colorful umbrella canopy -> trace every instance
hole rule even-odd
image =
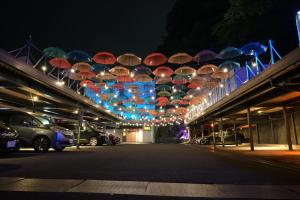
[[[205,83],[205,78],[200,76],[196,76],[194,77],[190,80],[190,84],[191,83],[199,85],[203,84],[204,81]]]
[[[187,89],[185,85],[175,85],[171,88],[174,90],[186,90]]]
[[[87,72],[91,71],[91,65],[87,63],[83,62],[80,62],[75,64],[72,66],[72,70],[73,69],[77,71],[84,72],[86,71]]]
[[[60,69],[67,69],[71,68],[71,64],[69,63],[67,59],[63,58],[52,58],[49,62],[52,66]]]
[[[130,72],[127,68],[120,66],[115,66],[117,67],[113,67],[110,71],[111,74],[118,76],[129,76]]]
[[[172,96],[178,96],[183,97],[185,94],[185,92],[180,90],[177,91],[172,93]]]
[[[180,75],[196,75],[196,70],[193,68],[188,66],[184,66],[182,67],[181,67],[175,70],[175,74]]]
[[[82,76],[78,73],[69,73],[68,77],[73,80],[83,80]]]
[[[116,79],[116,76],[108,72],[102,72],[99,74],[97,74],[96,78],[100,80],[112,80]]]
[[[190,83],[187,87],[190,89],[197,89],[201,88],[201,84],[195,83]]]
[[[106,65],[100,64],[95,64],[91,66],[91,70],[95,72],[96,73],[100,73],[108,70],[108,67]]]
[[[47,47],[49,48],[45,48],[43,51],[43,53],[49,57],[58,58],[68,59],[66,58],[68,57],[67,54],[62,49],[55,47]]]
[[[75,51],[68,52],[67,56],[69,57],[67,58],[73,62],[90,62],[91,60],[91,58],[89,54],[83,51],[79,50],[73,50]]]
[[[217,53],[213,52],[215,51],[208,50],[205,50],[201,51],[195,55],[193,59],[194,61],[199,63],[201,62],[205,62],[215,60],[217,57]]]
[[[187,108],[183,107],[178,107],[177,109],[176,107],[175,113],[178,115],[185,115],[187,112]]]
[[[177,76],[173,77],[172,83],[175,84],[186,84],[188,81],[189,77],[185,75],[175,75]]]
[[[148,55],[147,55],[145,59],[144,60],[144,64],[150,66],[156,66],[161,65],[167,62],[168,60],[168,59],[164,54],[158,53],[152,53]]]
[[[102,88],[107,87],[107,84],[104,82],[99,82],[94,84],[96,85],[94,86],[98,86],[96,87]]]
[[[96,77],[96,74],[94,72],[90,71],[81,71],[79,72],[78,72],[81,76],[83,79],[94,78]]]
[[[117,58],[117,62],[123,65],[128,66],[135,66],[141,64],[141,58],[135,55],[136,54],[127,53],[122,55],[121,55]]]
[[[117,79],[118,82],[123,83],[129,83],[134,82],[133,78],[129,76],[118,76]]]
[[[116,83],[112,85],[113,90],[114,89],[117,89],[122,90],[120,89],[125,89],[125,86],[124,85],[119,83]]]
[[[140,82],[151,82],[152,80],[152,79],[149,75],[143,74],[139,74],[135,76],[134,79],[135,81]]]
[[[219,79],[211,78],[213,77],[207,77],[209,78],[205,78],[203,83],[203,87],[209,88],[209,89],[213,88],[218,85],[219,81]]]
[[[211,74],[217,71],[218,71],[218,67],[212,64],[208,64],[201,66],[197,71],[198,74],[202,75]]]
[[[100,52],[96,54],[95,54],[92,59],[95,62],[99,64],[103,64],[107,65],[110,64],[114,64],[116,61],[116,59],[114,55],[110,53],[106,52]]]
[[[135,75],[140,74],[144,74],[151,75],[152,74],[152,70],[150,68],[143,66],[140,66],[136,67],[133,71],[133,72]]]
[[[166,97],[158,97],[156,100],[156,102],[169,102],[169,99]]]
[[[214,73],[210,76],[213,78],[220,79],[224,79],[229,77],[229,72],[219,71]]]
[[[94,83],[92,81],[88,80],[84,80],[80,82],[80,86],[85,87],[89,86],[90,85],[94,85]]]
[[[153,71],[153,74],[158,77],[168,77],[172,75],[173,75],[174,72],[173,71],[170,67],[165,66],[161,66],[157,68]]]
[[[109,100],[109,96],[106,94],[100,94],[100,96],[101,100],[105,101]]]
[[[242,55],[243,52],[239,49],[234,47],[228,47],[224,49],[218,54],[218,58],[225,59],[231,59],[239,56]]]
[[[171,93],[167,91],[159,91],[157,94],[157,96],[164,97],[171,96]]]
[[[169,83],[173,80],[172,79],[171,77],[156,77],[157,79],[155,81],[156,84],[164,84]]]
[[[237,68],[240,68],[240,64],[238,62],[232,61],[226,61],[222,63],[218,66],[219,70],[220,71],[224,72],[228,72],[233,70]]]
[[[190,100],[190,104],[192,105],[196,105],[202,102],[203,101],[203,97],[199,96],[198,97],[194,97]]]
[[[184,64],[192,61],[193,59],[193,57],[186,53],[177,53],[173,55],[169,58],[168,62],[170,63],[177,64]]]
[[[252,42],[250,43],[249,43],[240,48],[241,51],[246,55],[256,55],[254,54],[258,55],[263,54],[266,52],[267,48],[268,47],[261,44],[258,42]]]
[[[156,90],[159,91],[164,91],[162,90],[167,91],[171,91],[172,89],[172,87],[168,85],[160,85],[156,87]]]

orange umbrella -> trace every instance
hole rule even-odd
[[[172,78],[170,77],[161,77],[156,80],[156,84],[164,84],[168,83],[172,81]]]
[[[184,64],[192,61],[193,59],[193,57],[186,53],[177,53],[173,55],[169,58],[168,62],[170,63],[177,64]]]
[[[77,63],[72,66],[73,69],[81,72],[87,72],[91,71],[91,65],[87,63],[81,62]]]
[[[143,74],[139,74],[135,76],[134,79],[135,81],[140,82],[151,82],[152,80],[152,79],[149,75]]]
[[[52,66],[60,69],[67,69],[71,68],[71,65],[67,59],[61,58],[52,58],[49,62]]]
[[[90,71],[80,71],[79,73],[82,77],[84,79],[91,78],[95,78],[96,76],[96,74],[94,72]]]
[[[70,73],[68,77],[73,80],[83,80],[82,76],[78,73]]]
[[[100,80],[112,80],[117,79],[115,78],[117,77],[112,74],[108,72],[102,72],[98,74],[97,74],[96,78]]]
[[[144,64],[150,66],[156,66],[161,65],[167,62],[168,60],[168,59],[164,54],[158,53],[152,53],[148,55],[147,55],[145,59],[144,60]]]
[[[158,77],[168,77],[172,75],[173,75],[174,72],[173,71],[170,67],[165,66],[161,66],[157,68],[153,71],[153,74]]]
[[[130,73],[128,69],[124,67],[120,66],[115,66],[117,67],[114,67],[110,70],[111,74],[118,76],[128,76]]]
[[[96,63],[101,64],[106,64],[104,65],[110,64],[114,64],[116,61],[116,59],[114,55],[110,53],[106,52],[100,52],[96,54],[95,54],[93,58],[91,59],[94,60]]]
[[[210,76],[213,78],[219,79],[223,79],[228,78],[229,74],[229,72],[219,71],[215,72]]]
[[[216,66],[212,64],[207,64],[202,66],[197,70],[198,75],[199,74],[203,74],[203,75],[207,74],[211,74],[218,71],[218,70],[217,66]]]
[[[135,55],[136,54],[127,53],[122,55],[121,55],[117,58],[117,62],[123,65],[128,66],[135,66],[141,64],[141,58]]]
[[[175,74],[184,75],[196,75],[196,70],[193,68],[188,66],[184,66],[182,67],[181,67],[175,70]]]

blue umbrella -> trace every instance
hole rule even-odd
[[[218,58],[225,59],[231,59],[239,56],[242,55],[243,52],[239,49],[234,47],[228,47],[224,49],[218,54]]]
[[[48,57],[61,58],[67,59],[65,58],[67,58],[67,54],[61,49],[57,47],[49,47],[47,49],[46,47],[43,51]]]
[[[258,55],[263,54],[266,52],[267,48],[268,47],[261,44],[258,42],[252,42],[250,43],[249,43],[240,48],[241,51],[246,55],[256,55],[254,54]]]
[[[83,51],[79,50],[74,50],[70,52],[67,53],[69,54],[67,54],[69,59],[73,62],[90,62],[91,60],[91,56],[87,53]]]

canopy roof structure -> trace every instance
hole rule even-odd
[[[67,52],[57,47],[48,47],[43,50],[42,55],[38,62],[32,66],[50,76],[66,88],[75,90],[77,94],[89,98],[91,101],[123,119],[123,123],[127,125],[139,123],[147,125],[152,124],[171,124],[177,122],[183,122],[193,107],[205,104],[208,97],[221,94],[227,94],[237,88],[245,78],[250,78],[258,74],[266,68],[270,64],[274,63],[274,59],[270,61],[266,55],[267,50],[273,51],[272,43],[268,43],[266,46],[258,42],[252,42],[241,47],[228,47],[218,52],[211,50],[203,50],[193,56],[190,53],[180,52],[168,57],[161,53],[157,52],[151,53],[144,58],[130,52],[119,55],[115,55],[110,52],[97,52],[93,54],[79,50],[75,50]],[[241,73],[246,70],[247,73]]]

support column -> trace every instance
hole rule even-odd
[[[251,124],[250,107],[248,107],[247,110],[247,119],[248,123],[249,139],[251,151],[254,151],[254,149],[253,136]]]
[[[286,132],[287,142],[289,150],[293,150],[292,147],[292,143],[291,139],[290,128],[288,118],[287,111],[286,107],[283,107],[283,114],[285,125]]]
[[[257,139],[257,143],[260,144],[260,135],[258,125],[258,123],[256,123],[256,129]]]
[[[291,114],[291,116],[293,127],[295,139],[295,144],[298,145],[298,138],[296,126],[294,112]]]
[[[201,124],[201,138],[205,137],[204,136],[204,126],[205,125]]]
[[[223,123],[223,119],[221,115],[220,120],[220,127],[219,125],[222,136],[222,146],[224,149],[225,145],[224,136]]]
[[[77,141],[77,149],[79,149],[80,144],[80,140],[81,130],[83,119],[83,112],[81,108],[78,113],[78,126]]]
[[[216,145],[215,135],[214,126],[214,122],[212,122],[212,127],[213,139],[213,143],[215,147]]]
[[[270,125],[272,127],[270,127],[271,129],[272,141],[274,145],[276,142],[275,138],[275,134],[273,124],[273,120],[269,114],[270,121]]]
[[[233,127],[234,133],[235,145],[238,146],[237,135],[236,124],[235,117],[233,120]]]

